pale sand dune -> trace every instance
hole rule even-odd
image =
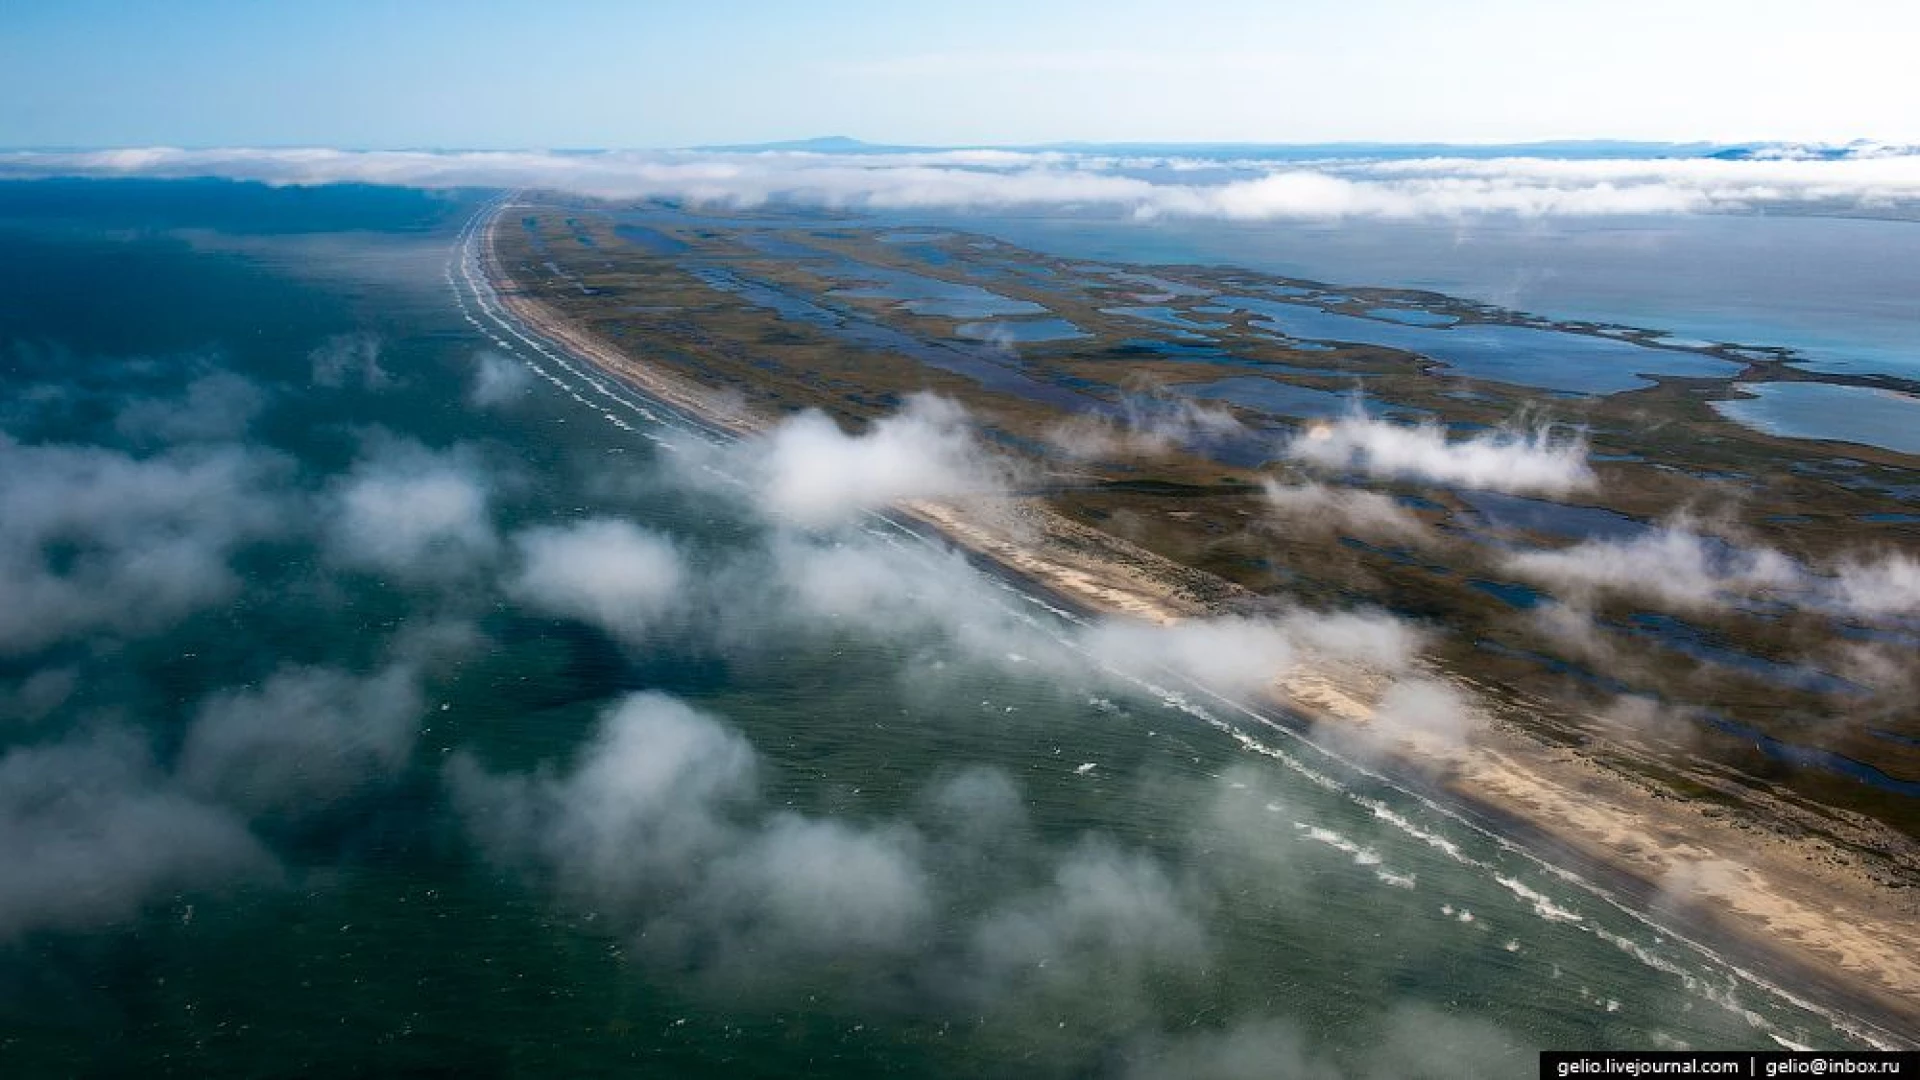
[[[1788,814],[1772,818],[1673,797],[1577,752],[1540,743],[1497,716],[1484,716],[1464,743],[1398,731],[1384,741],[1401,766],[1436,775],[1467,804],[1525,823],[1589,860],[1638,881],[1654,907],[1749,945],[1757,955],[1772,957],[1767,976],[1788,992],[1807,992],[1809,982],[1859,1003],[1873,1003],[1906,1031],[1920,1031],[1920,889],[1891,887],[1856,855],[1795,829]],[[900,510],[959,545],[1090,610],[1163,624],[1205,614],[1242,592],[1117,538],[1067,520],[1034,500],[997,500],[991,512],[939,502],[913,502]],[[765,421],[741,411],[735,399],[672,372],[638,361],[516,291],[494,257],[488,234],[486,268],[504,306],[530,329],[639,390],[737,436],[765,429]],[[1387,679],[1346,665],[1308,662],[1276,682],[1276,702],[1333,732],[1368,727]],[[1471,693],[1471,679],[1450,679]],[[1906,842],[1887,832],[1890,846]]]

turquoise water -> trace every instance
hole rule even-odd
[[[831,534],[782,527],[718,480],[728,460],[694,424],[627,395],[504,320],[470,264],[463,226],[483,203],[387,191],[108,184],[0,189],[0,357],[6,358],[0,556],[35,620],[0,620],[0,1057],[6,1075],[435,1073],[457,1075],[1129,1075],[1240,1048],[1278,1062],[1302,1054],[1357,1073],[1533,1076],[1537,1046],[1856,1044],[1859,1038],[1637,916],[1590,880],[1542,864],[1423,799],[1163,671],[1086,664],[1073,620],[874,519]],[[670,542],[687,569],[650,619],[585,603],[567,615],[522,567],[542,533],[611,517]],[[594,582],[623,582],[633,560],[616,560]]]
[[[1799,439],[1839,441],[1875,446],[1908,454],[1920,454],[1920,399],[1907,394],[1864,387],[1791,382],[1741,384],[1740,391],[1754,396],[1712,403],[1716,411],[1729,418],[1774,435]]]

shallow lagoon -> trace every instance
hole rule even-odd
[[[1264,317],[1268,324],[1291,337],[1386,346],[1439,360],[1459,375],[1550,390],[1584,394],[1607,394],[1652,386],[1646,375],[1728,377],[1737,373],[1740,366],[1720,359],[1671,350],[1653,349],[1615,339],[1503,324],[1425,326],[1333,313],[1315,307],[1245,296],[1231,296],[1218,299]]]
[[[1754,397],[1712,403],[1715,410],[1728,419],[1777,436],[1800,439],[1840,441],[1870,445],[1909,454],[1920,454],[1920,397],[1868,387],[1794,382],[1743,384],[1738,388]]]
[[[963,323],[955,328],[955,333],[961,337],[975,340],[1035,343],[1079,339],[1091,336],[1073,323],[1062,318],[998,320]]]
[[[1374,416],[1403,416],[1420,415],[1422,411],[1343,391],[1330,391],[1295,385],[1259,376],[1234,376],[1201,383],[1176,384],[1172,389],[1187,396],[1228,402],[1248,408],[1280,416],[1303,418],[1331,418],[1349,414],[1357,405]]]

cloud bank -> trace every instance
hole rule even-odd
[[[1671,213],[1739,210],[1781,203],[1868,209],[1920,199],[1920,155],[1909,151],[1827,157],[1569,159],[1533,158],[1384,160],[1352,158],[1286,162],[1193,156],[1119,157],[1094,151],[936,150],[845,155],[783,151],[461,152],[147,148],[74,152],[0,153],[0,176],[219,177],[279,184],[367,183],[436,188],[542,188],[607,198],[661,198],[734,208],[782,204],[871,210],[1071,208],[1144,218],[1178,216],[1242,221],[1358,217],[1401,219],[1489,214],[1530,216]]]

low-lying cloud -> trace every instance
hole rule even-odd
[[[493,478],[472,453],[461,448],[437,452],[409,440],[379,439],[349,474],[333,483],[328,497],[329,548],[336,560],[348,566],[415,579],[445,579],[459,576],[495,553],[498,542],[488,510]]]
[[[532,528],[513,538],[520,566],[506,586],[509,595],[544,613],[583,620],[631,644],[639,641],[682,600],[687,578],[681,554],[671,540],[619,519],[596,518],[565,526]]]
[[[258,687],[218,692],[201,705],[181,751],[179,769],[183,784],[196,793],[254,813],[317,811],[396,777],[409,760],[425,705],[417,674],[410,666],[396,665],[364,677],[330,667],[282,668]]]
[[[1281,626],[1269,621],[1249,618],[1225,617],[1213,619],[1184,620],[1164,626],[1119,620],[1102,621],[1085,634],[1082,644],[1099,662],[1126,671],[1149,672],[1169,669],[1219,692],[1242,695],[1268,688],[1294,665],[1296,654],[1294,639]]]
[[[135,442],[179,443],[239,440],[266,404],[267,393],[253,381],[230,372],[217,371],[193,379],[177,399],[137,399],[124,405],[115,418],[116,431]]]
[[[1295,460],[1329,469],[1358,471],[1375,476],[1519,493],[1562,494],[1591,487],[1596,480],[1587,460],[1587,443],[1582,433],[1541,427],[1525,430],[1499,430],[1477,433],[1462,439],[1450,439],[1444,428],[1432,423],[1406,425],[1375,418],[1355,410],[1331,423],[1314,423],[1288,442],[1285,452]]]
[[[1274,511],[1274,523],[1287,532],[1322,532],[1332,530],[1347,530],[1365,535],[1408,541],[1420,541],[1428,538],[1430,531],[1417,515],[1394,498],[1378,492],[1310,481],[1290,484],[1266,477],[1262,483],[1263,495]]]
[[[905,818],[866,821],[799,813],[771,805],[762,789],[763,764],[752,746],[724,720],[665,695],[642,692],[612,705],[568,772],[498,775],[463,755],[448,770],[456,802],[482,850],[592,909],[614,915],[647,960],[737,989],[862,965],[886,987],[895,1007],[1000,1009],[1030,995],[1078,994],[1095,982],[1109,994],[1138,994],[1155,973],[1197,970],[1209,954],[1203,898],[1150,856],[1090,838],[1055,854],[1024,832],[1019,791],[1002,772],[976,767],[934,786],[923,804],[942,813],[933,832]],[[992,860],[993,889],[975,898],[983,856]],[[986,811],[966,821],[946,820],[955,807]],[[985,904],[967,915],[962,899]]]
[[[990,455],[976,437],[970,417],[960,405],[930,394],[915,394],[898,411],[873,421],[862,431],[850,434],[825,413],[808,409],[781,422],[764,435],[736,444],[727,458],[734,472],[744,478],[759,507],[778,520],[810,529],[845,524],[865,513],[910,500],[963,498],[1001,493],[1004,489],[1004,465]]]
[[[1091,413],[1076,413],[1046,432],[1047,441],[1069,459],[1082,461],[1117,457],[1162,455],[1181,448],[1203,452],[1210,446],[1249,435],[1248,429],[1230,410],[1162,392],[1131,392],[1121,396],[1118,415],[1110,417]]]
[[[312,350],[308,356],[312,382],[317,386],[331,389],[352,388],[368,391],[378,391],[391,385],[394,379],[380,364],[383,347],[380,338],[370,333],[360,332],[332,336]]]
[[[467,397],[468,401],[476,407],[487,409],[503,409],[524,396],[534,386],[534,377],[525,364],[492,350],[483,350],[475,356]]]
[[[834,958],[862,952],[892,953],[910,947],[932,916],[933,904],[915,833],[906,825],[869,826],[769,809],[762,798],[758,755],[744,738],[724,722],[663,694],[631,694],[608,710],[573,771],[561,776],[519,777],[490,774],[471,758],[457,759],[449,774],[457,799],[480,841],[494,857],[549,877],[559,889],[618,916],[639,932],[654,959],[678,967],[697,964],[729,978],[748,978],[785,958]]]
[[[1771,549],[1742,547],[1682,524],[1653,530],[1629,538],[1585,541],[1563,549],[1514,552],[1502,563],[1509,574],[1550,587],[1560,597],[1584,606],[1608,594],[1649,597],[1684,610],[1725,606],[1729,599],[1771,589],[1793,590],[1804,586],[1803,572],[1791,559]]]
[[[1920,560],[1902,553],[1887,553],[1876,558],[1853,556],[1844,559],[1838,567],[1832,587],[1835,602],[1842,610],[1868,616],[1920,614]]]
[[[38,930],[83,930],[130,920],[151,903],[184,891],[218,888],[238,881],[271,878],[276,862],[234,813],[182,790],[149,758],[143,738],[122,730],[73,735],[63,742],[13,749],[0,758],[0,860],[7,868],[0,876],[0,943]]]
[[[1901,552],[1841,553],[1823,571],[1770,547],[1706,533],[1698,523],[1684,516],[1630,537],[1582,541],[1562,548],[1509,552],[1500,563],[1506,573],[1546,588],[1572,610],[1584,611],[1616,596],[1657,602],[1679,611],[1726,611],[1749,606],[1756,600],[1780,601],[1834,616],[1868,620],[1909,617],[1920,613],[1920,562]],[[1584,616],[1563,615],[1555,605],[1553,626],[1573,645],[1589,638],[1574,628]],[[1583,650],[1598,659],[1609,651],[1596,646]]]
[[[6,582],[6,603],[0,603],[0,655],[30,652],[72,636],[96,632],[149,633],[235,595],[241,584],[229,561],[243,545],[282,533],[293,523],[298,505],[285,498],[283,484],[291,463],[270,451],[230,445],[187,447],[143,458],[102,447],[22,444],[0,432],[0,579]]]
[[[1780,202],[1868,209],[1920,198],[1920,155],[1909,151],[1822,159],[1635,158],[1569,160],[1533,157],[1391,160],[1352,158],[1286,162],[1169,156],[1142,160],[1092,152],[940,150],[842,155],[798,152],[610,151],[596,153],[367,151],[320,149],[145,149],[69,152],[17,151],[0,155],[0,176],[219,177],[277,184],[368,183],[434,188],[542,188],[608,198],[659,198],[731,207],[785,204],[875,210],[1057,208],[1148,218],[1174,216],[1246,220],[1361,217],[1401,219],[1489,214],[1528,216],[1674,213],[1741,210]]]

